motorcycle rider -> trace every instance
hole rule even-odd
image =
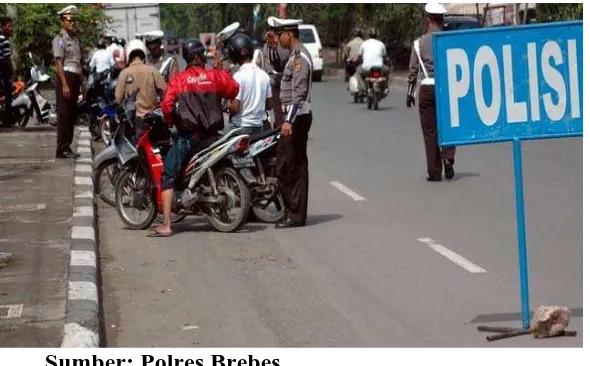
[[[351,35],[352,39],[348,42],[344,48],[343,53],[343,60],[345,64],[345,82],[348,82],[350,77],[354,75],[358,66],[357,61],[359,54],[359,50],[361,45],[364,41],[362,37],[362,33],[361,28],[357,26],[353,30]]]
[[[98,50],[94,53],[91,60],[89,65],[91,73],[94,68],[94,72],[98,73],[102,73],[111,69],[115,65],[115,61],[113,57],[112,53],[108,52],[105,42],[101,40],[97,45]]]
[[[120,54],[118,58],[115,58],[115,60],[117,67],[121,70],[125,68],[127,62],[126,57],[126,51],[125,51]],[[126,41],[122,38],[118,38],[117,41],[118,46],[120,46],[124,51],[126,47]]]
[[[234,64],[240,67],[233,77],[239,83],[239,91],[237,97],[229,103],[229,107],[231,120],[220,134],[225,134],[236,128],[243,128],[247,134],[254,134],[263,130],[264,121],[267,119],[266,111],[267,107],[271,105],[272,92],[271,87],[270,77],[253,62],[253,58],[254,50],[251,38],[244,34],[237,34],[229,39],[227,50],[230,58]]]
[[[115,99],[119,105],[128,97],[139,89],[136,99],[135,133],[137,138],[141,132],[143,127],[143,117],[148,113],[158,106],[158,96],[163,96],[166,89],[166,84],[160,73],[152,66],[145,64],[148,51],[143,41],[135,39],[129,42],[126,51],[126,59],[130,61],[128,67],[122,70],[118,78],[115,90]]]
[[[174,76],[170,82],[161,105],[165,123],[169,125],[174,124],[179,133],[174,136],[174,143],[165,157],[162,181],[162,194],[164,219],[162,224],[151,233],[148,237],[168,237],[174,234],[171,229],[171,213],[175,182],[192,150],[196,147],[198,140],[215,135],[224,125],[221,104],[221,99],[235,99],[240,87],[227,70],[221,70],[221,59],[216,54],[214,64],[214,69],[206,69],[207,58],[205,45],[197,39],[184,40],[182,47],[182,55],[187,64],[186,70]],[[173,113],[178,102],[178,117],[173,120]]]
[[[388,95],[389,77],[389,67],[387,66],[388,60],[385,44],[377,39],[377,32],[375,28],[371,28],[368,34],[368,39],[362,43],[359,49],[359,54],[357,61],[362,61],[362,64],[357,68],[357,72],[361,75],[362,80],[361,84],[366,90],[366,86],[364,82],[365,77],[369,77],[371,68],[380,68],[382,73],[386,79],[385,86],[384,95]]]
[[[173,78],[173,76],[179,73],[179,67],[174,56],[165,54],[162,42],[163,42],[164,34],[161,30],[150,32],[143,33],[145,43],[149,51],[147,58],[146,63],[156,68],[162,75],[167,83]],[[172,62],[164,69],[162,69],[163,65],[171,58],[173,58]]]

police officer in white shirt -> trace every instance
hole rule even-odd
[[[224,134],[234,129],[239,128],[244,129],[246,134],[254,134],[262,131],[264,122],[267,118],[266,110],[270,108],[272,93],[271,83],[270,78],[267,73],[258,67],[253,61],[254,48],[251,38],[244,34],[239,33],[231,37],[228,41],[226,49],[231,60],[234,64],[239,65],[239,69],[233,76],[239,85],[239,91],[236,99],[230,102],[229,106],[231,121],[220,133]]]
[[[359,58],[362,62],[357,71],[362,77],[363,83],[364,85],[364,78],[369,75],[371,68],[381,68],[382,73],[387,79],[386,85],[389,85],[389,68],[387,64],[389,61],[384,43],[377,39],[377,32],[373,27],[368,34],[368,39],[362,43],[359,49]]]
[[[90,70],[95,69],[95,73],[101,73],[109,70],[115,65],[115,61],[112,54],[108,50],[107,52],[105,41],[101,40],[98,44],[98,49],[93,55],[89,65],[90,66]]]

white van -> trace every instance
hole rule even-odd
[[[299,32],[299,39],[304,45],[312,56],[313,70],[313,81],[321,81],[323,73],[323,67],[324,62],[322,56],[322,45],[315,25],[303,24],[298,26]]]

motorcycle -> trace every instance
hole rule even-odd
[[[387,80],[385,76],[382,72],[381,68],[373,67],[370,71],[369,75],[365,78],[365,82],[367,89],[366,93],[367,103],[367,108],[369,109],[378,110],[379,103],[386,95],[386,85],[384,88],[384,84]]]
[[[115,70],[113,69],[99,73],[88,73],[88,77],[86,83],[86,99],[81,95],[78,101],[78,106],[80,113],[79,120],[81,124],[88,125],[93,135],[95,140],[102,140],[107,146],[110,142],[110,123],[114,121],[115,115],[115,109],[114,105],[115,101],[114,94],[114,90],[116,86],[116,80],[113,76]]]
[[[348,60],[345,63],[346,69],[350,76],[348,83],[348,90],[353,97],[353,103],[364,103],[365,93],[361,88],[361,82],[360,77],[356,71],[358,64],[359,63]]]
[[[232,131],[228,135],[201,140],[178,180],[178,185],[174,193],[172,212],[176,214],[202,214],[215,229],[221,232],[233,232],[240,229],[246,222],[251,208],[250,193],[246,181],[255,181],[250,169],[255,166],[252,158],[246,155],[249,145],[249,136]],[[123,170],[118,177],[115,192],[116,207],[119,215],[126,227],[136,230],[147,229],[154,221],[158,213],[162,213],[162,198],[161,177],[163,173],[163,159],[170,146],[170,132],[163,122],[163,116],[160,108],[144,117],[144,121],[150,128],[140,134],[136,149],[117,133],[114,143],[121,157]],[[144,209],[149,213],[146,218],[135,221],[124,210],[128,207]],[[230,209],[235,209],[235,215],[230,215]]]
[[[25,84],[18,96],[14,98],[11,104],[11,112],[13,115],[12,119],[21,127],[26,127],[31,117],[36,113],[37,124],[49,124],[53,126],[57,125],[57,113],[54,106],[40,93],[39,88],[40,83],[45,83],[51,79],[42,65],[37,65],[33,60],[33,56],[29,52],[29,57],[33,65],[30,70],[30,79]]]

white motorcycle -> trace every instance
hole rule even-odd
[[[30,78],[25,85],[23,90],[11,103],[13,119],[20,127],[25,127],[28,123],[31,117],[36,113],[37,125],[48,124],[54,126],[57,124],[57,113],[54,106],[40,93],[39,88],[40,83],[45,83],[51,79],[43,66],[37,65],[33,62],[33,58],[30,52],[29,57],[33,63],[30,72]]]

